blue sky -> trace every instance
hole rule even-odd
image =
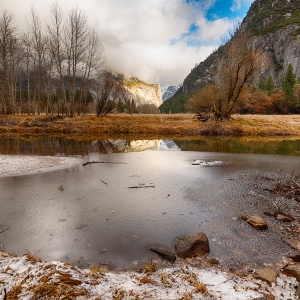
[[[55,0],[65,12],[66,17],[70,10],[77,7],[86,13],[90,26],[98,31],[105,49],[108,67],[114,70],[131,76],[135,76],[148,83],[158,83],[164,87],[173,84],[180,84],[195,65],[202,61],[219,46],[222,40],[234,26],[244,18],[253,0],[138,0]],[[49,15],[50,7],[54,0],[0,0],[0,11],[6,9],[15,15],[15,24],[22,30],[26,31],[26,25],[25,16],[29,14],[32,5],[40,16],[42,23],[46,22]]]

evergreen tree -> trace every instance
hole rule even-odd
[[[267,80],[265,88],[265,89],[267,92],[269,96],[274,89],[275,87],[274,81],[271,75],[270,75]]]
[[[263,77],[261,75],[260,77],[258,87],[259,89],[265,91],[266,89],[266,83]]]
[[[293,68],[291,64],[289,64],[288,68],[282,83],[282,88],[285,94],[286,98],[285,104],[286,112],[286,113],[290,112],[288,110],[289,106],[292,113],[297,108],[295,107],[299,105],[296,104],[296,98],[294,94],[294,86],[296,83],[296,79],[295,75],[293,71]]]

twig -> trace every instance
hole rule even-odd
[[[9,227],[7,228],[2,231],[0,231],[0,233],[2,233],[9,229]]]
[[[90,161],[92,162],[87,162],[82,165],[85,166],[91,164],[97,163],[104,164],[126,164],[128,163],[120,162],[113,162],[99,161]]]
[[[300,188],[300,185],[293,179],[297,176],[293,176],[295,177],[292,177],[292,181]]]
[[[277,212],[279,212],[279,207],[270,199],[262,195],[257,195],[267,200],[276,207]]]
[[[100,179],[100,181],[106,185],[108,184],[104,181]]]

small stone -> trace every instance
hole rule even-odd
[[[283,269],[282,268],[282,273],[283,273],[290,276],[295,277],[298,282],[300,282],[300,265],[298,262],[297,264],[289,265]]]
[[[161,248],[155,247],[151,247],[149,250],[155,253],[161,257],[161,258],[166,260],[172,263],[176,260],[176,258],[175,254],[168,250]]]
[[[300,250],[300,241],[298,240],[296,240],[292,238],[283,238],[281,239],[291,247],[297,250]]]
[[[207,236],[203,233],[201,232],[197,232],[199,233],[184,235],[179,237],[176,242],[175,245],[175,251],[178,256],[182,258],[191,258],[199,256],[203,256],[209,253],[210,252],[210,248]]]
[[[267,225],[264,219],[257,215],[254,215],[250,217],[247,221],[250,225],[256,229],[261,230],[266,229],[267,227]]]
[[[290,253],[289,257],[295,262],[300,262],[300,251],[294,251]]]
[[[287,214],[280,212],[279,211],[276,215],[277,220],[284,222],[290,222],[294,221],[294,218],[291,216]]]
[[[253,275],[254,278],[259,279],[268,283],[269,286],[273,285],[272,284],[272,283],[276,283],[277,278],[279,275],[274,269],[268,268],[261,268],[263,269],[259,269],[255,270],[254,274]]]

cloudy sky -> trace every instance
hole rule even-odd
[[[180,84],[195,65],[205,59],[220,43],[232,26],[244,18],[253,0],[58,0],[56,1],[66,12],[77,7],[85,11],[89,22],[100,34],[105,49],[108,67],[131,76],[135,76],[149,83],[158,83],[163,87],[173,84]],[[55,2],[51,0],[0,0],[0,11],[5,9],[14,14],[18,27],[25,28],[25,15],[29,15],[29,11],[32,5],[42,18],[46,20],[49,14],[50,5]]]

